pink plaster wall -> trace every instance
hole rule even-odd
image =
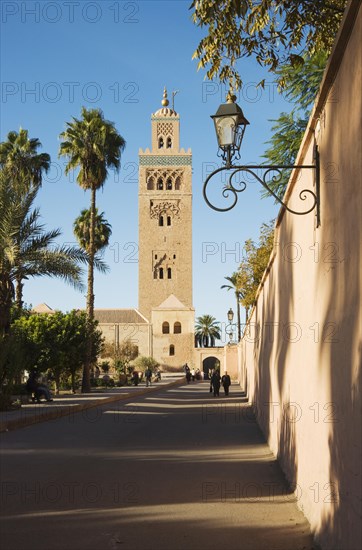
[[[328,67],[300,152],[298,162],[306,164],[313,162],[313,147],[316,139],[321,157],[321,226],[316,228],[314,215],[296,216],[286,213],[279,218],[273,257],[250,322],[249,330],[240,344],[240,379],[255,407],[259,422],[288,479],[295,488],[298,504],[305,514],[320,545],[329,550],[356,550],[362,548],[361,531],[361,348],[361,207],[362,203],[361,160],[361,98],[362,80],[361,31],[362,27],[360,3],[352,0]],[[304,171],[295,185],[290,181],[289,205],[298,211],[305,205],[298,200],[299,191],[305,188],[314,189],[313,175]]]

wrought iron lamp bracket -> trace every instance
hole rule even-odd
[[[316,147],[314,156],[315,164],[309,165],[246,165],[242,166],[232,165],[230,158],[224,157],[226,165],[212,172],[204,182],[203,191],[204,200],[214,211],[225,212],[233,209],[237,202],[239,197],[239,193],[243,192],[247,186],[247,182],[243,181],[235,184],[233,181],[234,176],[239,173],[249,174],[269,192],[282,207],[292,214],[299,215],[305,215],[316,209],[317,227],[320,225],[320,178],[319,154]],[[281,178],[285,170],[304,170],[306,169],[315,171],[315,193],[309,189],[304,189],[300,191],[299,196],[300,200],[305,201],[309,195],[313,200],[313,204],[307,210],[301,211],[297,211],[292,209],[277,196],[267,183],[267,178],[272,172],[276,172],[271,178],[273,182],[277,183]],[[227,199],[231,196],[233,201],[231,205],[223,208],[218,207],[211,203],[207,195],[207,187],[211,179],[217,174],[225,171],[231,172],[227,182],[222,191],[222,196]],[[261,178],[256,171],[256,170],[263,172]]]

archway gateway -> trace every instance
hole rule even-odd
[[[213,356],[209,356],[203,360],[202,365],[204,377],[204,379],[208,379],[209,377],[209,373],[212,369],[219,368],[220,370],[220,361],[217,357]]]

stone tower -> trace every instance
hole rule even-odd
[[[163,95],[162,107],[151,116],[152,138],[151,149],[139,150],[139,311],[152,323],[152,354],[161,364],[176,366],[192,361],[194,342],[194,310],[192,306],[192,161],[191,150],[180,149],[179,141],[180,121],[179,115],[169,107],[166,88]]]
[[[185,151],[179,147],[179,133],[180,119],[178,114],[168,106],[167,93],[165,89],[161,108],[151,116],[152,136],[152,149],[139,150],[139,309],[144,316],[150,320],[152,308],[157,307],[173,293],[186,307],[192,307],[192,202],[191,167],[192,159],[191,150]]]

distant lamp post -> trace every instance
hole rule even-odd
[[[233,308],[230,308],[227,313],[227,316],[229,323],[226,327],[226,334],[228,334],[229,338],[229,344],[231,344],[233,339],[233,329],[234,325],[232,323],[234,317],[234,313],[232,309]],[[229,328],[229,333],[228,331]]]
[[[317,145],[314,149],[314,165],[240,165],[232,164],[240,159],[240,149],[246,126],[250,124],[243,114],[242,110],[236,102],[236,96],[229,91],[226,103],[220,105],[215,115],[210,116],[214,122],[219,149],[218,155],[222,158],[224,165],[210,174],[205,181],[203,189],[203,195],[208,206],[217,211],[224,212],[231,210],[237,203],[239,193],[244,191],[247,185],[245,181],[238,183],[233,182],[234,176],[239,172],[250,175],[258,181],[288,212],[298,215],[305,215],[316,209],[317,228],[320,224],[320,200],[319,189],[320,185],[319,164],[319,155]],[[313,200],[313,204],[306,211],[295,211],[288,207],[273,191],[267,184],[267,179],[271,176],[273,182],[278,183],[286,170],[295,169],[302,170],[307,169],[315,171],[316,193],[308,189],[302,190],[299,194],[300,200],[304,201],[308,194]],[[213,205],[208,196],[208,185],[213,176],[222,171],[231,171],[227,184],[223,187],[222,196],[227,199],[232,195],[233,201],[231,205],[223,208]],[[263,172],[261,178],[255,171]]]

